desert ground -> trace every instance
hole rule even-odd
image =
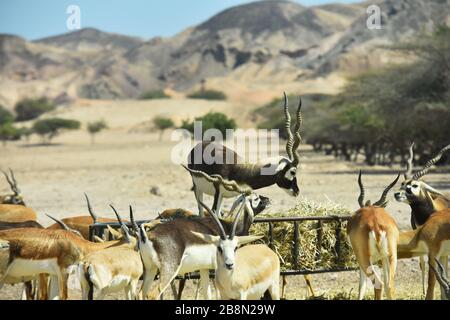
[[[169,116],[179,122],[183,119],[201,115],[211,110],[223,112],[236,118],[239,125],[247,128],[251,126],[250,107],[231,102],[209,102],[193,100],[174,99],[150,101],[79,101],[72,105],[56,111],[54,115],[80,120],[84,128],[73,132],[65,132],[55,138],[52,145],[42,145],[39,137],[32,136],[29,142],[24,141],[9,143],[0,149],[0,168],[5,169],[11,167],[15,172],[17,180],[28,205],[37,211],[42,225],[49,225],[51,220],[44,215],[48,213],[60,218],[87,213],[83,192],[89,195],[95,211],[101,216],[114,217],[108,206],[111,202],[126,216],[129,204],[133,205],[137,219],[151,218],[166,208],[184,208],[196,211],[196,203],[191,188],[191,177],[181,166],[171,161],[171,151],[178,141],[171,141],[171,131],[164,132],[162,141],[158,141],[159,133],[146,130],[148,124],[155,115]],[[298,198],[291,197],[275,186],[260,190],[260,193],[271,198],[273,204],[266,212],[280,212],[295,206],[296,202],[307,199],[317,202],[331,201],[342,204],[351,209],[357,209],[358,186],[356,173],[362,168],[365,173],[364,181],[367,191],[366,197],[377,200],[385,186],[393,180],[401,168],[373,167],[339,161],[332,157],[314,153],[308,145],[303,145],[300,171],[298,175],[301,193]],[[356,298],[359,278],[357,272],[313,275],[313,284],[317,295],[326,298]],[[419,267],[416,261],[407,260],[399,262],[396,279],[399,298],[422,298]],[[391,192],[388,208],[401,229],[409,229],[409,206],[395,201]],[[427,180],[431,185],[446,192],[450,192],[449,168],[439,168],[428,175]],[[288,277],[287,299],[303,299],[307,297],[303,277]],[[110,128],[96,135],[96,144],[91,144],[90,137],[85,129],[86,122],[104,118]],[[0,299],[19,299],[21,286],[5,286],[0,292]],[[185,292],[184,298],[192,298],[194,290],[192,281]],[[0,193],[10,192],[6,181],[0,181]],[[79,298],[81,293],[73,287],[69,295],[74,299]],[[161,195],[152,195],[149,190],[155,186],[159,187]],[[122,294],[110,298],[124,298]],[[228,199],[226,207],[232,203]]]

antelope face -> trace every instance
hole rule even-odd
[[[283,170],[279,173],[277,184],[280,188],[284,189],[289,195],[296,197],[299,193],[299,189],[296,178],[297,168],[292,165],[293,164],[287,164]]]
[[[251,194],[248,200],[252,209],[253,213],[255,216],[263,211],[270,206],[271,202],[269,198],[264,196],[253,193],[254,194]]]
[[[15,194],[13,195],[8,195],[3,198],[3,204],[24,205],[22,206],[25,206],[24,199],[23,201],[23,196],[19,194]]]
[[[403,202],[409,204],[419,201],[425,201],[427,198],[427,192],[433,195],[444,195],[424,182],[419,180],[410,179],[404,181],[401,186],[399,190],[394,194],[396,201]]]

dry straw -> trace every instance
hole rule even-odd
[[[322,241],[319,247],[317,237],[319,225],[317,220],[299,221],[299,244],[298,267],[295,268],[292,257],[292,250],[294,243],[294,223],[290,222],[277,222],[273,224],[273,245],[274,249],[279,255],[281,259],[281,270],[310,270],[344,268],[357,268],[357,263],[346,235],[346,221],[342,221],[340,236],[340,259],[337,258],[336,245],[336,230],[339,226],[338,221],[324,221],[322,225]],[[303,199],[293,208],[286,212],[266,215],[263,217],[292,217],[298,216],[302,217],[313,216],[347,216],[351,214],[351,211],[341,205],[328,201],[324,203],[317,203]],[[250,230],[250,234],[265,234],[264,242],[269,244],[268,233],[268,223],[254,223]]]

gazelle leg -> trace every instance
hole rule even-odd
[[[130,284],[130,298],[133,300],[138,300],[137,288],[138,286],[138,280],[132,280]]]
[[[424,256],[420,256],[419,259],[419,264],[421,272],[421,276],[422,284],[423,293],[425,296],[426,292],[426,276],[425,278],[426,270],[425,261]]]
[[[285,290],[287,283],[286,276],[282,276],[282,285],[281,296],[284,300],[285,296]]]
[[[367,277],[365,273],[361,267],[360,271],[360,275],[359,290],[359,294],[358,298],[359,300],[363,300],[366,292],[367,286]]]
[[[203,192],[199,190],[199,188],[194,184],[194,194],[197,201],[198,207],[198,212],[199,216],[203,216],[203,208],[200,203],[200,201],[203,202]]]
[[[392,300],[391,289],[390,291],[391,286],[390,279],[390,263],[388,259],[390,259],[387,257],[382,260],[383,274],[383,281],[385,286],[385,290],[387,298],[387,299]]]
[[[434,292],[436,280],[435,274],[432,269],[433,268],[429,268],[428,275],[428,286],[425,299],[428,300],[433,300],[434,298]],[[435,255],[431,254],[429,254],[428,259],[428,261],[431,266],[436,269]]]
[[[273,280],[272,284],[268,289],[272,300],[280,300],[280,291],[279,278],[277,278]]]
[[[50,278],[50,288],[49,299],[52,300],[58,299],[60,298],[60,294],[59,289],[60,291],[59,285],[58,276],[54,275],[51,275]]]
[[[142,299],[148,299],[148,295],[152,284],[154,280],[158,270],[159,269],[155,266],[149,270],[145,272],[142,287]]]
[[[311,296],[313,297],[315,296],[315,292],[314,292],[311,281],[311,275],[304,275],[304,279],[307,285]]]
[[[448,256],[443,256],[439,258],[439,259],[444,268],[444,275],[447,280],[448,276]],[[447,299],[446,296],[445,289],[441,286],[440,285],[441,299],[441,300],[445,300]]]
[[[204,297],[206,300],[210,300],[211,298],[211,291],[209,275],[209,270],[200,270],[200,285],[201,285]]]

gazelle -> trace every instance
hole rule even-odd
[[[54,298],[59,298],[66,299],[67,295],[66,284],[68,267],[75,264],[81,259],[89,253],[116,245],[120,245],[123,241],[123,239],[108,241],[101,243],[95,243],[84,239],[70,231],[28,228],[15,229],[0,231],[0,238],[9,242],[9,250],[7,254],[2,256],[0,260],[0,286],[8,279],[20,279],[29,277],[32,278],[39,274],[46,274],[50,275],[52,285],[50,297]]]
[[[239,155],[232,150],[220,144],[209,141],[204,141],[197,144],[191,151],[188,156],[188,168],[191,174],[194,187],[194,191],[198,206],[199,215],[203,215],[203,210],[200,204],[203,199],[203,193],[214,196],[214,202],[213,209],[221,216],[221,204],[223,198],[230,198],[238,196],[240,194],[227,187],[226,183],[219,184],[215,177],[217,175],[229,182],[233,181],[243,188],[255,190],[270,186],[275,184],[293,196],[299,195],[299,189],[296,176],[299,163],[299,158],[298,149],[301,142],[300,128],[302,123],[301,108],[301,98],[296,114],[297,121],[294,128],[294,136],[291,130],[291,119],[288,108],[288,99],[286,94],[284,94],[285,98],[284,111],[286,120],[285,126],[288,136],[286,147],[288,157],[281,156],[262,160],[258,163],[245,163]],[[214,178],[212,179],[207,179],[204,173]]]
[[[98,222],[103,222],[107,223],[112,222],[116,222],[116,220],[111,218],[106,218],[98,217],[92,208],[88,196],[84,193],[88,209],[90,216],[75,216],[61,219],[67,226],[74,230],[78,230],[84,239],[89,239],[89,226]],[[48,227],[48,229],[62,229],[61,225],[59,223],[55,223]]]
[[[360,268],[359,299],[362,300],[365,295],[367,281],[367,277],[371,278],[375,291],[375,299],[380,301],[382,294],[383,283],[380,276],[374,266],[375,263],[381,260],[383,268],[383,279],[388,299],[394,299],[394,279],[397,263],[397,254],[396,249],[399,236],[399,232],[394,219],[384,209],[387,203],[386,198],[389,191],[397,182],[400,175],[384,190],[380,199],[376,202],[371,204],[370,200],[364,203],[365,190],[361,178],[361,170],[358,178],[358,182],[360,189],[360,193],[358,200],[360,207],[347,223],[347,234],[349,238]]]
[[[263,236],[235,236],[237,222],[241,213],[242,207],[239,210],[233,222],[228,237],[220,220],[207,206],[200,202],[200,203],[209,213],[216,225],[219,231],[219,236],[215,235],[193,232],[193,234],[203,241],[214,246],[216,250],[215,282],[222,299],[237,299],[241,300],[254,299],[259,299],[264,296],[265,292],[269,291],[271,298],[278,301],[280,297],[279,283],[280,273],[280,262],[277,254],[265,245],[260,244],[254,245],[249,245],[238,249],[239,246],[259,240]]]
[[[139,229],[141,236],[139,247],[146,271],[142,288],[143,298],[149,297],[149,290],[159,269],[160,277],[159,293],[152,294],[151,297],[159,297],[171,283],[176,276],[200,270],[200,282],[205,298],[210,300],[211,296],[209,281],[209,270],[215,269],[216,254],[214,246],[203,241],[190,232],[194,231],[218,236],[219,231],[211,216],[200,217],[196,216],[190,218],[182,217],[155,224],[151,230],[145,231],[146,225],[142,224]],[[242,194],[236,200],[229,215],[233,216],[238,206],[244,206],[244,215],[237,221],[236,230],[236,235],[247,235],[254,217],[268,206],[269,201],[249,200],[257,195],[248,196]],[[223,221],[224,229],[231,230],[232,222]]]
[[[430,160],[426,164],[422,169],[414,173],[413,174],[414,146],[414,142],[410,147],[406,171],[404,174],[404,179],[399,190],[394,194],[397,201],[405,203],[409,205],[411,209],[411,225],[413,229],[422,226],[434,212],[446,209],[450,207],[450,198],[421,180],[428,172],[441,158],[444,153],[450,149],[450,144],[442,149]],[[421,274],[423,291],[425,292],[425,263],[423,257],[419,257],[420,261]]]
[[[447,256],[450,255],[450,209],[434,212],[422,226],[415,230],[401,232],[397,249],[399,259],[427,255],[429,264],[434,268],[436,268],[435,258],[439,258],[444,265],[445,276],[447,272]],[[431,300],[434,298],[434,290],[436,279],[435,274],[431,267],[428,273],[428,285],[426,293],[426,299]],[[445,298],[445,288],[441,288],[441,296]]]
[[[14,194],[0,195],[0,204],[6,204],[21,205],[25,206],[25,203],[23,197],[19,188],[13,172],[10,168],[9,170],[10,174],[10,177],[6,172],[2,171],[1,171],[4,175],[13,193]]]
[[[80,280],[82,291],[82,299],[87,300],[91,284],[98,292],[97,299],[103,299],[106,294],[124,290],[127,299],[136,299],[138,282],[143,272],[143,264],[139,253],[135,249],[138,243],[136,239],[130,235],[128,227],[123,223],[121,218],[113,206],[111,206],[115,213],[122,229],[125,241],[121,245],[108,248],[94,252],[86,256],[78,265]],[[130,205],[130,217],[134,216]]]
[[[441,287],[444,291],[446,300],[450,300],[450,282],[447,278],[447,274],[446,276],[445,271],[446,270],[439,260],[435,259],[436,265],[437,263],[437,268],[434,268],[430,263],[430,268],[434,273]]]

